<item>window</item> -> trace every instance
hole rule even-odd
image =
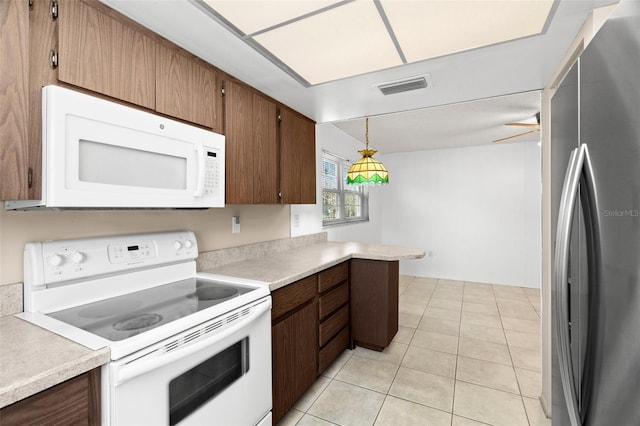
[[[346,181],[347,174],[350,164],[348,161],[328,152],[323,152],[322,177],[323,209],[323,225],[329,225],[368,220],[368,193],[365,187],[354,185],[348,185]]]

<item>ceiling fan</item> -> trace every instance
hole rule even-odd
[[[540,131],[540,113],[538,112],[535,116],[535,123],[529,122],[525,122],[505,123],[506,126],[512,126],[528,128],[530,129],[525,132],[502,138],[493,141],[493,143],[497,143],[520,137],[526,135],[538,132]]]

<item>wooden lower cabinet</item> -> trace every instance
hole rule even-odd
[[[319,352],[318,375],[322,374],[326,369],[349,345],[350,338],[349,323],[349,262],[344,262],[335,266],[320,272],[318,282],[319,304],[318,310],[319,332],[318,348]]]
[[[347,261],[272,292],[272,364],[273,424],[277,423],[314,382],[319,375],[349,346],[350,339],[349,318],[349,262]]]
[[[399,261],[383,261],[359,259],[351,259],[351,327],[352,339],[356,345],[375,350],[380,351],[389,345],[398,330],[399,276]]]
[[[3,426],[22,425],[99,425],[101,420],[100,401],[100,367],[92,370],[23,400],[19,401],[0,410],[0,422]]]
[[[318,308],[315,275],[276,291],[272,293],[273,302],[272,315],[272,381],[273,407],[272,411],[273,423],[277,423],[314,382],[317,377],[318,352],[317,348],[318,334],[317,316]]]

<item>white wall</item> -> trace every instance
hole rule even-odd
[[[382,212],[382,243],[415,247],[428,251],[427,258],[401,263],[401,274],[533,287],[540,287],[541,275],[541,181],[540,148],[536,142],[520,143],[513,142],[496,145],[384,155],[383,160],[390,174],[390,184],[379,200]]]
[[[353,241],[369,243],[380,243],[382,230],[379,203],[380,193],[390,188],[385,187],[370,188],[369,203],[370,221],[344,225],[340,225],[322,228],[322,190],[321,186],[322,166],[322,151],[325,150],[344,158],[355,160],[359,159],[358,150],[364,149],[364,145],[332,124],[321,124],[316,126],[316,162],[317,186],[316,190],[317,200],[316,205],[291,205],[291,236],[296,236],[328,231],[328,240],[339,241]]]

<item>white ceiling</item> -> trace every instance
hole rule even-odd
[[[382,153],[438,148],[439,143],[460,144],[453,139],[490,143],[496,133],[506,136],[515,129],[502,126],[505,122],[523,120],[539,111],[539,101],[535,108],[529,103],[518,109],[519,96],[510,101],[501,96],[539,90],[545,86],[580,28],[594,8],[616,3],[618,0],[557,0],[552,8],[551,17],[543,34],[475,49],[308,87],[303,86],[239,38],[212,19],[195,0],[100,0],[230,74],[248,83],[272,97],[294,108],[320,123],[334,123],[364,142],[364,130],[354,130],[363,120],[350,124],[345,121],[370,116],[370,146]],[[428,88],[384,97],[377,88],[377,84],[428,74],[432,83]],[[493,132],[472,136],[467,133],[494,125]],[[481,104],[471,103],[454,107],[445,105],[490,98]],[[465,119],[461,120],[460,111],[456,108],[462,108]],[[272,2],[277,8],[278,0],[263,0]],[[517,113],[523,117],[510,118]],[[496,114],[485,114],[492,109]],[[495,0],[511,2],[520,0]],[[373,117],[392,114],[388,117]]]
[[[535,116],[540,107],[540,91],[533,91],[524,93],[416,110],[400,113],[375,116],[369,119],[369,147],[383,153],[390,153],[471,146],[488,144],[497,139],[514,135],[530,130],[528,128],[505,126],[504,123],[521,122],[535,122]],[[333,123],[337,127],[358,140],[364,140],[365,130],[365,119],[355,119]],[[510,139],[514,142],[540,141],[540,133],[533,133],[528,135]]]

